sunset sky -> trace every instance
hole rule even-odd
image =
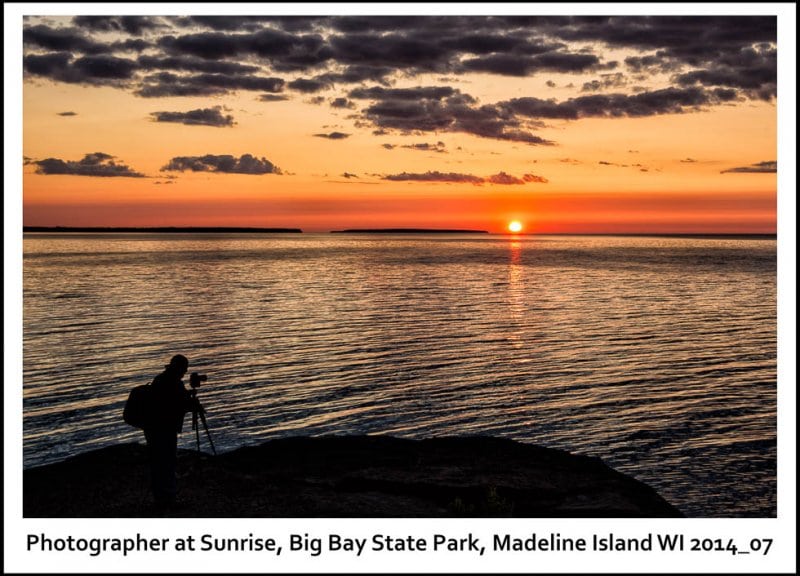
[[[775,233],[777,182],[777,18],[773,16],[536,17],[470,16],[83,16],[26,16],[23,26],[23,223],[28,226],[230,226],[297,227],[309,232],[359,227],[467,228],[503,232],[510,220],[519,220],[529,233]]]

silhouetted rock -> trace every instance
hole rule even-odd
[[[179,451],[178,468],[179,507],[164,514],[151,508],[146,448],[138,444],[118,445],[79,455],[62,462],[24,471],[23,508],[24,517],[142,517],[157,516],[198,517],[554,517],[681,517],[679,512],[645,484],[609,468],[598,459],[498,438],[482,437],[458,437],[411,440],[382,436],[356,436],[348,437],[299,437],[273,440],[255,447],[245,447],[215,457],[186,450]]]

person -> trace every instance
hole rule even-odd
[[[152,388],[153,409],[151,421],[144,429],[148,450],[151,472],[151,483],[154,501],[157,508],[168,509],[176,504],[177,485],[176,476],[177,450],[177,438],[182,429],[185,413],[198,409],[197,400],[184,386],[182,379],[188,370],[189,362],[185,356],[178,354],[173,356],[163,372],[156,376],[151,384]]]

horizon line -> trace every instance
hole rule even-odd
[[[415,234],[438,233],[469,234],[508,236],[610,236],[656,237],[660,236],[673,237],[777,237],[777,233],[763,232],[731,232],[721,233],[696,231],[698,232],[542,232],[491,232],[484,230],[476,230],[437,228],[390,227],[388,228],[340,229],[332,229],[324,231],[315,231],[310,233],[333,233],[340,234],[355,233],[359,234],[370,233],[379,234],[392,233]],[[84,226],[24,226],[22,232],[41,233],[57,232],[68,233],[193,233],[293,233],[306,234],[301,228],[289,227],[252,227],[230,226]]]

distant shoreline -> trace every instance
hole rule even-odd
[[[23,232],[53,232],[70,233],[74,232],[83,233],[302,233],[301,228],[259,228],[237,227],[63,227],[59,226],[53,227],[23,226]]]
[[[418,233],[433,234],[489,234],[489,232],[484,230],[450,229],[435,229],[413,228],[387,228],[385,229],[356,229],[334,230],[330,233],[358,233],[381,234],[414,234]]]

